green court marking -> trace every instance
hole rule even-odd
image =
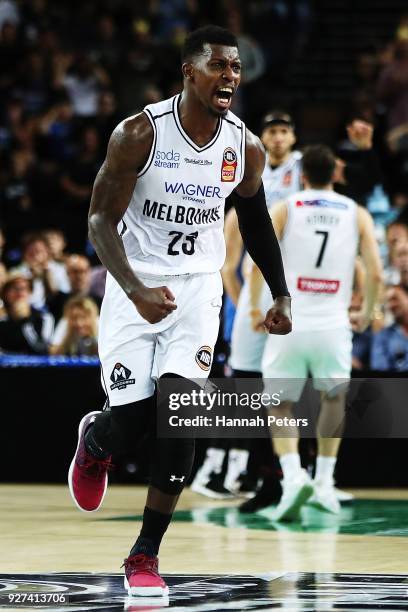
[[[271,518],[273,507],[254,514],[239,514],[237,507],[207,508],[199,508],[192,510],[184,510],[176,511],[173,516],[173,522],[186,522],[200,524],[207,523],[219,526],[274,531],[325,533],[408,537],[408,501],[390,500],[357,500],[342,507],[341,515],[334,515],[321,511],[307,504],[302,510],[302,521],[297,523],[290,523],[274,522]],[[100,520],[119,521],[142,521],[142,515],[128,515],[112,517]]]

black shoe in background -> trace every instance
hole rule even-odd
[[[252,513],[262,509],[273,504],[277,504],[281,498],[282,490],[280,480],[275,478],[266,478],[264,481],[260,489],[254,497],[241,504],[238,508],[240,513]]]

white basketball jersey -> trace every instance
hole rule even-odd
[[[323,330],[349,326],[348,313],[351,297],[355,263],[358,247],[359,234],[357,216],[357,205],[353,200],[331,191],[310,189],[299,192],[290,197],[287,204],[288,214],[281,244],[287,282],[292,299],[293,330],[298,331]]]
[[[181,95],[169,99],[146,107],[144,111],[153,128],[154,138],[148,161],[139,173],[137,183],[128,208],[118,229],[122,237],[126,254],[136,272],[158,275],[173,275],[219,271],[225,260],[224,224],[224,200],[242,180],[245,166],[245,124],[229,111],[225,117],[220,117],[213,137],[205,146],[199,146],[193,142],[182,127],[178,111]]]
[[[301,166],[302,153],[298,151],[293,151],[284,163],[275,168],[271,168],[267,160],[263,174],[263,180],[267,205],[269,209],[278,201],[286,198],[292,194],[298,191],[302,188],[301,179],[301,175],[302,171]]]

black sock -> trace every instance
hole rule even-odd
[[[110,455],[110,453],[103,450],[98,444],[95,439],[94,434],[94,427],[91,425],[88,429],[85,435],[85,447],[88,453],[94,457],[98,459],[103,460],[107,459]]]
[[[139,537],[130,552],[130,556],[142,553],[151,556],[157,556],[162,539],[170,523],[172,516],[171,514],[164,514],[158,511],[145,507],[143,517],[143,525]]]

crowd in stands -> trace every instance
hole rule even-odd
[[[285,86],[283,75],[306,48],[318,19],[311,0],[295,2],[288,0],[223,0],[217,3],[194,0],[147,0],[143,3],[126,0],[85,1],[77,6],[64,0],[0,0],[0,353],[96,355],[98,318],[106,274],[87,239],[87,213],[94,179],[103,159],[111,131],[121,119],[182,89],[179,53],[186,31],[209,22],[227,26],[238,36],[243,65],[243,83],[233,109],[256,131],[264,89]],[[356,57],[355,89],[352,100],[353,116],[374,126],[374,157],[367,183],[363,180],[355,197],[370,209],[375,219],[385,265],[386,290],[371,329],[354,339],[354,367],[361,369],[408,371],[408,14],[395,22],[394,38],[385,46],[364,48]],[[343,161],[357,159],[359,153],[346,133],[337,148]],[[330,134],[332,145],[338,134]],[[355,303],[361,298],[356,290]]]

